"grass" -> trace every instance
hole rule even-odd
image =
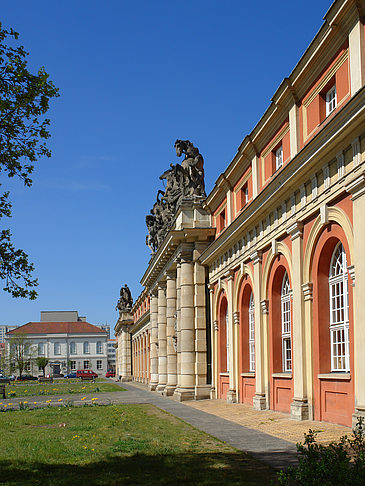
[[[6,485],[41,486],[78,485],[169,485],[173,484],[214,485],[269,485],[275,474],[272,469],[178,419],[150,405],[110,405],[98,406],[16,411],[0,413],[1,455],[0,464],[0,483]]]
[[[122,391],[126,390],[113,383],[101,382],[94,383],[90,382],[79,382],[65,382],[53,383],[31,384],[20,384],[16,383],[6,386],[6,394],[7,398],[36,396],[43,395],[43,396],[65,394],[88,393],[111,392]]]

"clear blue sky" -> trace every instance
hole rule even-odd
[[[19,0],[1,3],[1,21],[5,27],[12,27],[20,33],[20,41],[30,53],[29,68],[45,67],[62,95],[52,103],[50,113],[52,158],[38,161],[30,190],[19,181],[0,181],[5,188],[10,187],[14,217],[1,223],[12,230],[14,243],[28,253],[36,268],[35,275],[39,278],[38,299],[33,302],[14,298],[0,291],[0,324],[20,324],[40,319],[40,310],[77,310],[93,324],[109,323],[113,327],[117,318],[115,307],[121,285],[127,282],[135,299],[142,289],[139,282],[151,257],[145,243],[145,216],[153,205],[157,190],[162,188],[159,176],[170,164],[177,161],[173,146],[176,139],[190,139],[204,155],[207,193],[211,190],[216,179],[232,159],[241,141],[252,129],[264,112],[282,79],[290,73],[322,24],[322,19],[331,4],[330,0],[267,1],[253,2],[238,0],[133,1],[115,0],[65,0],[61,2]]]

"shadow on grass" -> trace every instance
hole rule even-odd
[[[182,484],[203,485],[270,485],[271,480],[276,478],[275,472],[267,466],[242,453],[210,453],[208,454],[172,454],[151,456],[142,454],[127,456],[111,457],[104,461],[79,465],[61,464],[27,463],[0,461],[0,485],[33,485],[51,486],[116,485],[178,485]]]

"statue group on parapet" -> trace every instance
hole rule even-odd
[[[117,303],[116,310],[118,310],[120,314],[123,312],[127,312],[131,310],[133,306],[133,301],[132,297],[131,292],[128,286],[125,283],[124,287],[121,287],[120,292],[120,297]]]
[[[165,191],[159,190],[157,194],[156,202],[150,212],[146,217],[146,223],[148,230],[148,234],[146,237],[146,243],[153,253],[154,253],[162,242],[175,216],[177,210],[183,198],[206,197],[204,179],[204,161],[202,156],[199,151],[190,141],[176,140],[175,145],[176,153],[178,157],[185,155],[185,157],[181,164],[170,164],[170,168],[160,176],[160,180],[165,180],[166,184]]]

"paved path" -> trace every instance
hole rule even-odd
[[[20,402],[26,403],[31,409],[49,405],[54,406],[66,404],[69,399],[75,405],[80,405],[97,400],[99,404],[114,403],[137,404],[149,403],[181,419],[195,427],[213,436],[242,451],[249,453],[257,459],[267,463],[276,468],[284,468],[297,462],[296,448],[293,443],[254,429],[240,425],[234,422],[178,402],[170,398],[166,398],[155,392],[148,392],[143,386],[127,383],[116,383],[127,390],[122,392],[73,394],[72,395],[38,396],[29,397],[25,400],[21,398],[8,399],[0,401],[0,407],[18,408]]]
[[[127,389],[118,400],[118,402],[127,403],[150,403],[181,419],[199,429],[229,444],[238,449],[249,453],[256,458],[269,464],[274,467],[283,468],[297,463],[296,446],[292,443],[257,430],[251,429],[203,411],[195,409],[170,398],[166,398],[155,392],[148,392],[140,387],[127,383],[121,383],[120,386]]]

